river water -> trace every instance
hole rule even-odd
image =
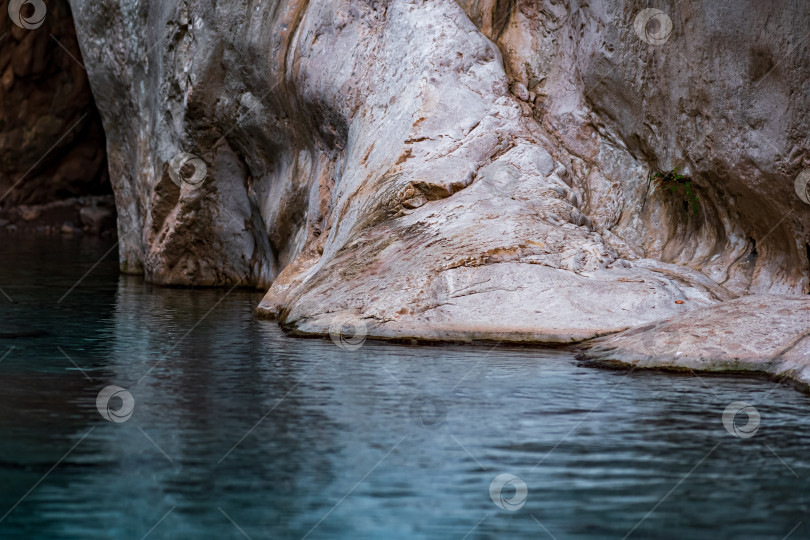
[[[612,538],[810,538],[810,398],[794,389],[752,378],[595,369],[581,364],[570,351],[494,346],[413,346],[367,341],[357,350],[343,350],[328,339],[297,339],[285,336],[274,323],[253,319],[252,311],[262,294],[246,291],[169,289],[152,286],[137,277],[118,276],[116,251],[110,241],[3,236],[0,245],[0,538],[57,539],[267,538],[472,539],[517,538],[595,539]],[[723,425],[723,410],[734,401],[750,403],[762,418],[754,437],[732,435]],[[108,405],[114,414],[131,394],[132,416],[105,420],[96,402],[101,389],[121,387]]]

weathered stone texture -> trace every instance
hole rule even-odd
[[[326,333],[336,320],[362,320],[372,337],[435,339],[502,339],[544,342],[577,341],[676,316],[752,293],[799,295],[807,303],[810,208],[794,194],[793,179],[810,161],[808,130],[810,56],[800,53],[810,18],[806,4],[798,0],[770,7],[753,1],[681,2],[670,14],[674,31],[666,43],[652,46],[639,38],[632,24],[642,2],[375,0],[259,2],[72,0],[81,46],[109,142],[109,163],[118,206],[121,266],[159,283],[189,285],[247,285],[270,288],[258,311],[301,333]],[[700,203],[696,213],[677,195],[648,182],[651,171],[678,168],[690,176]],[[201,186],[174,185],[168,164],[183,151],[203,159],[209,176]]]

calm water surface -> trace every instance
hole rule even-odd
[[[22,236],[3,236],[0,245],[0,538],[132,539],[469,538],[672,538],[810,538],[810,398],[792,389],[755,379],[598,370],[581,365],[570,352],[494,346],[407,346],[367,341],[358,351],[341,350],[329,340],[288,338],[272,323],[251,317],[261,294],[243,291],[166,289],[118,275],[115,250],[64,296],[113,244],[95,240],[38,240]],[[728,434],[721,421],[722,412],[733,400],[751,403],[762,416],[756,436],[744,440]],[[129,421],[108,423],[95,408],[98,392],[111,384],[128,389],[136,404]],[[490,497],[490,481],[508,472],[527,484],[526,504],[516,511],[501,510]],[[511,500],[517,489],[507,486],[501,495]]]

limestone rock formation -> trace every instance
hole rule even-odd
[[[810,165],[810,93],[806,87],[810,64],[805,37],[810,18],[810,5],[801,0],[790,0],[775,6],[751,0],[720,0],[713,2],[677,2],[666,12],[632,0],[583,2],[577,0],[525,2],[461,0],[469,15],[502,50],[514,93],[529,103],[533,116],[564,144],[578,167],[586,214],[598,224],[611,230],[644,256],[696,269],[736,294],[759,293],[807,294],[810,290],[810,207],[795,194],[794,178]],[[683,206],[684,200],[648,186],[649,171],[669,171],[676,167],[691,176],[701,206],[697,215]]]
[[[172,0],[72,0],[80,43],[109,143],[109,163],[119,214],[121,268],[158,283],[186,285],[244,285],[270,288],[258,310],[298,333],[324,333],[343,320],[360,321],[373,337],[439,339],[500,339],[554,343],[576,341],[708,308],[750,293],[804,295],[796,302],[807,302],[810,207],[794,194],[794,177],[810,163],[807,77],[810,58],[800,53],[810,13],[800,0],[769,7],[751,0],[679,5],[666,17],[639,23],[639,2],[389,0],[294,0],[278,3],[218,3]],[[649,181],[651,173],[677,169],[688,176],[697,209],[677,191]]]
[[[717,372],[754,371],[782,378],[793,379],[810,389],[810,303],[801,297],[749,295],[715,306],[698,310],[664,321],[639,327],[591,342],[585,356],[604,364]]]

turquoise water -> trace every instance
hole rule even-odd
[[[54,539],[299,538],[557,538],[810,538],[810,397],[765,380],[602,370],[581,365],[570,351],[491,346],[408,346],[368,341],[356,351],[340,349],[331,340],[287,338],[274,323],[253,319],[252,310],[262,295],[244,291],[166,289],[118,275],[115,249],[74,288],[74,284],[113,246],[110,242],[3,236],[0,245],[0,538]],[[752,438],[736,438],[725,429],[720,416],[733,401],[750,402],[761,414],[760,428]],[[106,421],[97,409],[96,396],[110,384],[125,388],[135,401],[131,417],[122,423]],[[491,480],[504,473],[519,477],[500,493],[509,503],[526,483],[525,505],[514,511],[499,508],[490,497]],[[113,411],[124,402],[113,397]]]

